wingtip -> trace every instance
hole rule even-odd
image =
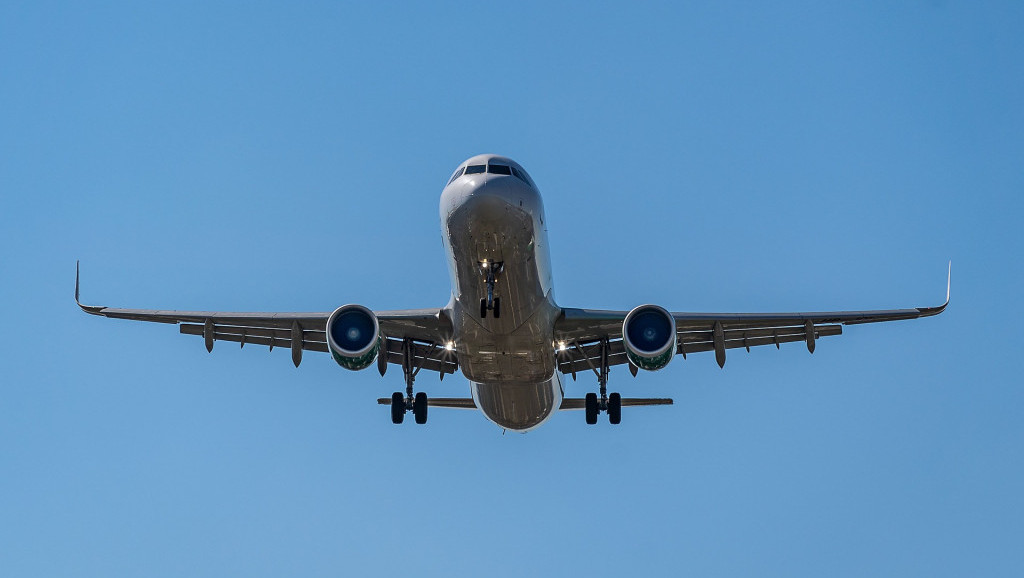
[[[930,316],[940,314],[946,309],[950,302],[951,276],[951,260],[949,260],[947,268],[947,290],[945,302],[941,305],[936,307],[930,307],[918,308],[920,316]]]
[[[949,304],[950,299],[951,277],[951,259],[948,264],[947,279],[947,289],[946,300],[944,306]]]
[[[76,260],[76,273],[75,296],[76,303],[84,312],[97,315],[103,315],[99,312],[105,307],[101,306],[93,306],[83,305],[80,300],[80,262]]]

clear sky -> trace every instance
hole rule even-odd
[[[1024,562],[1024,391],[1020,350],[1024,185],[1024,4],[1017,2],[907,1],[825,6],[818,2],[718,2],[705,4],[413,3],[101,3],[4,2],[0,8],[0,440],[0,573],[4,576],[305,576],[380,575],[1019,576]],[[440,189],[459,161],[484,151],[508,155],[528,168],[545,197],[558,303],[566,306],[626,309],[649,301],[677,311],[775,311],[890,308],[941,304],[948,262],[953,261],[951,308],[939,318],[852,328],[821,341],[812,357],[801,344],[730,353],[724,371],[705,353],[637,377],[613,368],[611,389],[629,396],[674,396],[671,408],[626,409],[621,426],[585,426],[582,412],[563,412],[533,434],[505,435],[476,412],[433,410],[428,426],[394,426],[375,399],[402,388],[399,371],[347,373],[325,355],[309,354],[296,370],[287,351],[218,343],[212,354],[172,326],[100,319],[79,313],[72,299],[75,259],[82,259],[82,300],[109,306],[217,310],[328,311],[349,301],[380,309],[442,306],[450,297],[436,214]],[[465,379],[421,377],[418,385],[434,396],[466,396]],[[567,391],[578,398],[597,386],[583,374]]]

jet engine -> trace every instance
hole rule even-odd
[[[675,353],[677,340],[675,318],[663,308],[655,305],[641,305],[630,311],[624,320],[622,334],[627,357],[632,364],[639,368],[652,371],[661,369],[669,363]]]
[[[378,320],[372,311],[360,305],[351,304],[340,307],[331,314],[326,325],[326,332],[328,347],[335,361],[344,368],[351,370],[361,370],[372,364],[379,351],[382,340]]]

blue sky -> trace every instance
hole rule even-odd
[[[764,576],[1019,576],[1024,532],[1024,398],[1019,349],[1024,161],[1024,9],[1020,3],[938,1],[827,6],[813,2],[612,5],[543,3],[504,5],[184,3],[160,7],[123,4],[3,3],[0,12],[0,298],[6,306],[0,348],[0,566],[8,576],[272,576],[530,574]],[[212,355],[173,327],[93,318],[79,312],[71,299],[75,259],[82,259],[83,301],[114,306],[226,310],[326,311],[351,301],[379,309],[441,306],[449,299],[436,213],[440,189],[459,161],[484,151],[509,155],[527,167],[544,193],[559,304],[624,309],[650,301],[674,310],[775,311],[908,307],[942,302],[948,259],[953,261],[952,306],[941,318],[850,329],[820,342],[813,357],[799,344],[730,354],[724,371],[705,353],[637,378],[613,368],[611,388],[629,396],[674,396],[675,407],[625,411],[622,425],[586,427],[580,412],[563,412],[534,434],[505,435],[476,412],[434,411],[427,427],[395,426],[374,400],[402,387],[397,373],[345,372],[326,356],[311,355],[295,370],[287,352],[218,344]],[[464,379],[418,381],[432,395],[465,395]],[[580,397],[596,384],[583,374],[568,392]]]

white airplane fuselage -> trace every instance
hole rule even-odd
[[[525,431],[541,425],[558,409],[563,397],[562,382],[555,363],[554,323],[561,311],[553,300],[551,268],[542,200],[537,187],[518,175],[480,172],[458,176],[444,188],[440,201],[441,229],[452,286],[452,298],[447,310],[453,325],[455,346],[461,370],[470,383],[474,402],[489,420],[506,429]],[[481,300],[487,300],[488,292],[485,270],[497,262],[501,264],[492,293],[500,304],[499,316],[493,311],[481,312]],[[514,167],[526,174],[518,164],[504,157],[481,155],[465,161],[460,167],[487,165],[493,163]]]

